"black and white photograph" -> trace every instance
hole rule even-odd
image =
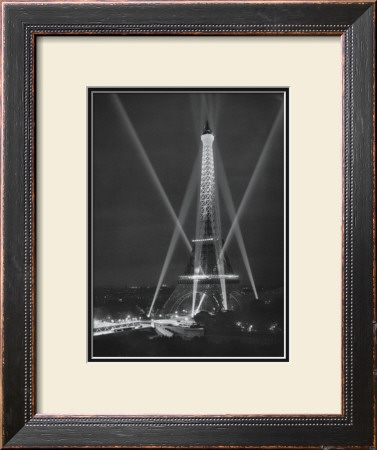
[[[288,216],[288,116],[288,88],[129,88],[89,87],[88,95],[88,361],[209,361],[272,361],[289,361]]]

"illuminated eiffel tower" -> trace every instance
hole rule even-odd
[[[195,316],[199,311],[215,312],[235,309],[240,305],[243,294],[234,285],[239,283],[239,276],[234,274],[227,256],[222,250],[223,242],[221,232],[220,214],[214,160],[213,142],[214,136],[207,121],[201,137],[203,146],[202,151],[201,177],[198,214],[197,218],[196,233],[189,262],[183,275],[179,276],[177,285],[170,297],[158,312],[161,315],[166,317],[188,315]]]

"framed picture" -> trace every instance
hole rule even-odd
[[[232,89],[220,90],[170,89],[160,90],[105,88],[89,88],[90,185],[88,189],[90,210],[88,235],[92,237],[88,245],[91,268],[89,282],[89,316],[88,361],[132,360],[231,361],[287,361],[288,313],[287,259],[286,238],[288,234],[286,205],[287,189],[287,121],[288,89]],[[253,245],[253,241],[243,239],[254,222],[260,223],[260,230],[254,225],[254,245],[262,244],[260,249],[250,249],[256,258],[260,256],[257,288],[247,250]],[[248,206],[259,175],[260,192],[254,199],[260,203],[258,209]],[[169,282],[171,271],[178,270],[183,261],[186,267]],[[235,157],[248,169],[243,175],[239,165],[231,165]],[[229,255],[230,251],[241,273],[235,272]],[[193,123],[186,136],[182,135],[185,124]],[[160,242],[170,238],[170,244],[164,250]],[[233,200],[232,188],[239,206],[237,214]],[[187,219],[186,232],[195,238],[190,242],[183,227]],[[172,204],[180,204],[178,218]],[[114,227],[122,238],[114,240]],[[220,235],[225,224],[228,236]],[[222,205],[230,218],[221,214]],[[251,217],[259,210],[259,220]],[[115,117],[108,123],[109,115],[115,113]],[[182,250],[178,238],[186,245]],[[156,202],[161,196],[166,203]],[[117,130],[119,142],[114,141]],[[263,123],[266,129],[258,132]],[[125,178],[124,170],[131,171]],[[182,184],[188,185],[182,193]],[[260,140],[265,135],[264,145]],[[127,191],[119,195],[113,193]]]
[[[375,158],[374,88],[375,2],[235,3],[133,2],[3,2],[2,280],[2,447],[203,447],[374,448],[375,444]]]

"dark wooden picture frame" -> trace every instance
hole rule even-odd
[[[374,52],[375,44],[375,3],[353,1],[259,2],[126,2],[62,3],[51,1],[44,3],[3,1],[3,17],[2,166],[2,252],[1,256],[2,334],[2,444],[5,448],[20,447],[218,447],[222,446],[261,447],[314,447],[318,448],[347,447],[376,447],[375,417],[375,331],[375,269],[374,258],[375,228],[375,128]],[[36,209],[35,188],[38,178],[35,168],[35,89],[35,43],[40,35],[176,35],[225,35],[338,35],[342,37],[343,55],[343,326],[342,414],[335,416],[326,415],[274,416],[93,416],[87,417],[38,415],[36,405],[36,314],[38,303],[36,281]]]

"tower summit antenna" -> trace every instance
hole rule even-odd
[[[203,129],[202,135],[208,134],[212,134],[213,136],[212,130],[210,129],[208,120],[207,120],[204,128]]]

